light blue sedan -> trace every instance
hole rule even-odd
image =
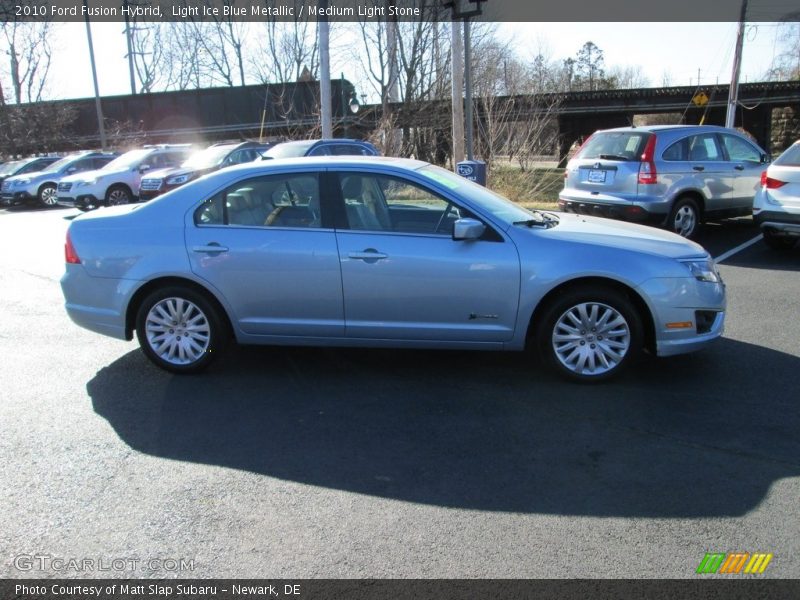
[[[79,216],[70,224],[66,242],[66,272],[61,281],[68,314],[80,327],[129,341],[135,331],[144,353],[158,366],[176,373],[196,372],[208,366],[232,337],[241,344],[300,345],[497,350],[537,349],[544,363],[573,380],[598,381],[619,373],[643,349],[662,357],[697,350],[723,334],[725,291],[714,262],[701,246],[672,233],[633,224],[579,215],[529,211],[468,180],[425,162],[392,158],[329,157],[278,160],[244,165],[214,173],[147,203],[109,208]]]

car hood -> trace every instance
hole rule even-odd
[[[558,213],[559,224],[547,230],[548,237],[592,245],[644,253],[657,256],[677,259],[703,257],[707,256],[707,251],[700,245],[670,232],[652,227],[603,218],[565,213]]]

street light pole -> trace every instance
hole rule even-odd
[[[327,8],[328,4],[327,0],[319,0],[318,5],[322,13],[318,24],[320,51],[320,84],[321,132],[323,139],[329,139],[333,137],[332,132],[332,117],[331,94],[329,39],[329,23],[325,12]]]
[[[104,125],[104,121],[100,99],[95,60],[92,39],[90,24],[88,14],[88,0],[83,0],[87,37],[92,73],[95,97],[95,103],[102,151],[106,149],[107,145]]]

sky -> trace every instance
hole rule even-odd
[[[586,41],[593,41],[604,53],[606,69],[613,66],[639,66],[654,86],[660,86],[667,75],[671,85],[698,85],[698,71],[700,84],[726,83],[730,81],[737,28],[737,23],[500,23],[498,30],[503,39],[512,39],[521,58],[534,57],[540,50],[555,61],[574,56]],[[78,98],[93,96],[91,73],[84,23],[61,23],[54,38],[55,48],[48,99]],[[123,23],[91,23],[97,65],[100,94],[104,96],[130,93]],[[760,81],[781,50],[776,44],[777,23],[751,23],[747,25],[740,81]],[[349,55],[332,52],[332,76],[337,77],[343,72],[347,79],[357,82],[361,77]]]

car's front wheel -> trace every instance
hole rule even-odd
[[[537,329],[537,346],[545,363],[562,375],[574,381],[593,382],[607,379],[620,373],[641,350],[643,337],[642,320],[635,307],[625,295],[613,289],[587,287],[569,291],[558,296],[546,307]]]
[[[671,231],[686,238],[691,238],[697,233],[700,223],[700,212],[697,203],[694,199],[687,197],[683,197],[677,199],[674,203],[668,219],[668,226]]]
[[[133,197],[130,191],[127,187],[120,185],[110,187],[106,194],[106,204],[109,206],[128,204],[132,201]]]
[[[40,204],[46,207],[53,207],[57,205],[57,187],[53,184],[44,184],[38,191],[38,200]]]
[[[797,238],[791,236],[781,235],[769,230],[765,230],[763,233],[763,238],[766,245],[775,250],[788,250],[794,247]]]
[[[166,370],[181,374],[198,372],[204,369],[213,361],[224,346],[227,339],[227,333],[217,309],[205,296],[187,287],[178,286],[159,289],[147,296],[138,309],[136,321],[137,338],[144,353],[156,365]]]

